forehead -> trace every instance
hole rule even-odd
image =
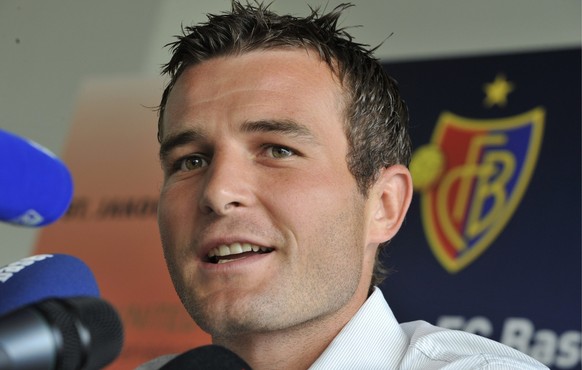
[[[339,115],[343,113],[344,94],[337,77],[325,62],[320,59],[317,53],[304,49],[275,49],[254,51],[232,56],[216,57],[186,69],[178,79],[169,95],[164,112],[163,123],[165,131],[172,130],[173,122],[186,120],[191,115],[207,111],[213,107],[215,111],[229,112],[228,108],[236,109],[244,106],[259,114],[299,115],[303,114],[307,116],[325,111]]]

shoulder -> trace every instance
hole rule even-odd
[[[480,369],[484,370],[505,369],[548,369],[544,365],[532,358],[510,347],[481,336],[460,331],[440,328],[422,321],[401,324],[401,328],[405,331],[410,339],[410,344],[402,362],[402,369],[419,369],[427,366],[449,370],[462,369]]]
[[[165,355],[161,356],[141,365],[134,370],[157,370],[159,369],[177,356],[178,355],[172,354],[168,354],[170,355]]]

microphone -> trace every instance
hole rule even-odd
[[[78,258],[64,254],[41,254],[24,258],[0,268],[0,316],[18,308],[25,306],[50,298],[69,298],[81,296],[99,297],[99,288],[92,272],[86,264]]]
[[[215,345],[208,345],[193,349],[182,354],[173,359],[160,368],[160,370],[235,370],[250,370],[251,368],[246,362],[233,352],[223,347]]]
[[[123,342],[123,331],[120,319],[113,307],[103,300],[92,297],[79,297],[66,299],[50,299],[12,312],[0,319],[0,370],[97,370],[112,362],[120,353]]]
[[[59,219],[66,211],[71,203],[73,191],[73,183],[71,174],[62,161],[47,149],[32,141],[15,135],[0,129],[0,221],[23,226],[36,227],[47,225]]]

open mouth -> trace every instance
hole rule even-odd
[[[272,252],[274,248],[261,247],[248,243],[233,243],[228,245],[224,244],[210,250],[207,256],[207,262],[215,264],[231,262],[257,254],[263,254]]]

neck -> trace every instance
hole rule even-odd
[[[276,368],[294,370],[301,370],[309,368],[323,352],[367,299],[367,290],[358,290],[364,294],[357,293],[349,303],[338,311],[323,317],[319,317],[302,324],[282,330],[256,333],[247,333],[239,336],[219,337],[213,337],[213,343],[227,348],[234,352],[246,361],[253,370],[275,369]]]

